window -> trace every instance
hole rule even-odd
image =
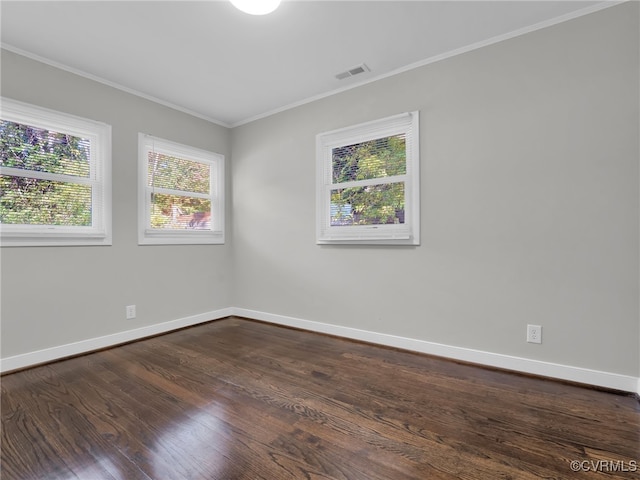
[[[317,135],[317,244],[376,244],[419,245],[419,113],[415,111]]]
[[[3,246],[74,245],[111,245],[111,127],[105,124],[49,110],[2,97],[2,112],[0,117],[0,232]]]
[[[224,156],[217,154],[139,133],[139,244],[224,244]]]

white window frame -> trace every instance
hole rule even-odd
[[[90,170],[89,177],[79,177],[6,167],[0,167],[0,174],[55,181],[90,185],[92,193],[92,226],[31,225],[25,224],[0,224],[1,247],[35,246],[112,245],[111,192],[111,126],[106,124],[2,97],[0,118],[3,120],[32,126],[88,139],[90,143]]]
[[[138,221],[138,245],[206,244],[224,244],[225,240],[224,225],[225,196],[224,191],[224,155],[204,150],[142,133],[139,133],[138,174],[139,190],[138,204],[139,208]],[[154,189],[148,185],[148,156],[149,152],[153,152],[210,165],[210,193],[205,197],[211,200],[211,230],[183,229],[179,230],[159,229],[151,229],[151,194]],[[155,188],[155,192],[181,195],[186,192]]]
[[[419,111],[414,111],[319,134],[316,138],[317,180],[317,197],[316,228],[317,244],[409,245],[420,245],[419,182]],[[332,149],[401,134],[406,134],[406,174],[389,177],[347,183],[349,187],[373,185],[396,182],[405,182],[405,224],[374,225],[354,225],[332,226],[330,219],[331,191],[340,188],[344,188],[346,184],[332,184]]]

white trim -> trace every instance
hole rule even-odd
[[[513,356],[454,346],[387,334],[324,323],[236,307],[232,308],[234,315],[281,325],[363,341],[472,363],[486,366],[580,383],[640,394],[640,378],[608,372],[594,370]]]
[[[167,333],[174,330],[227,317],[233,315],[231,307],[221,309],[183,318],[116,333],[100,337],[93,338],[72,343],[0,359],[0,372],[3,373],[32,366],[102,349],[160,334]]]
[[[302,319],[237,307],[229,307],[221,309],[135,329],[0,359],[0,374],[102,349],[187,327],[232,316],[238,316],[270,323],[392,347],[508,370],[635,393],[640,396],[640,378],[631,376],[564,365],[431,342]]]
[[[92,119],[81,117],[4,97],[0,97],[1,116],[2,120],[68,134],[89,140],[90,148],[89,174],[85,176],[67,175],[8,167],[0,167],[0,173],[17,177],[24,177],[55,181],[67,184],[83,185],[91,187],[91,225],[85,226],[38,225],[28,224],[0,224],[1,247],[48,246],[91,245],[111,246],[112,240],[112,125]]]
[[[164,245],[225,244],[225,159],[224,155],[145,134],[139,132],[138,137],[138,245]],[[158,193],[196,198],[202,198],[210,200],[211,228],[201,229],[153,229],[150,223],[151,195],[153,191]],[[153,187],[148,187],[148,177],[149,155],[152,151],[190,161],[208,165],[210,172],[210,185],[208,194]]]
[[[600,3],[525,27],[443,53],[399,68],[386,73],[362,80],[358,82],[279,107],[257,115],[229,124],[230,129],[240,126],[286,111],[356,88],[446,59],[517,37],[587,15],[631,0],[605,0]]]
[[[2,42],[0,48],[61,70],[96,82],[124,92],[150,101],[187,114],[227,128],[231,128],[231,124],[213,118],[203,114],[139,91],[83,71],[18,48],[6,43]],[[79,2],[84,0],[75,0]],[[129,1],[127,0],[118,0],[121,1]]]
[[[316,241],[317,245],[337,244],[420,245],[420,143],[419,110],[400,114],[321,133],[316,136]],[[331,204],[332,192],[342,189],[356,188],[383,184],[404,184],[405,220],[404,224],[362,225],[336,226],[331,223]],[[406,144],[405,173],[382,178],[348,181],[337,184],[333,178],[333,149],[383,138],[392,137],[397,135],[406,135]]]
[[[161,99],[83,71],[18,48],[4,42],[0,43],[0,48],[91,80],[173,109],[227,128],[232,128],[240,126],[304,105],[386,78],[452,57],[529,33],[572,20],[625,2],[630,0],[606,0],[594,5],[503,34],[434,56],[371,78],[304,99],[234,122],[225,122]]]

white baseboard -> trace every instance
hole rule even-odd
[[[205,313],[126,331],[0,359],[0,372],[3,373],[101,349],[186,327],[234,315],[281,325],[363,341],[482,365],[613,389],[635,393],[640,396],[640,378],[613,373],[594,370],[465,348],[330,324],[236,307],[229,307]]]
[[[0,372],[7,372],[32,366],[56,360],[105,348],[186,327],[226,317],[232,315],[232,308],[224,308],[222,309],[135,329],[54,347],[0,359]]]
[[[524,373],[548,377],[629,392],[640,394],[640,378],[612,373],[500,354],[448,345],[335,325],[240,308],[231,308],[234,315],[281,325],[292,327],[408,350],[488,366]]]

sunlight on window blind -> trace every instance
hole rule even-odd
[[[400,179],[407,173],[406,150],[406,134],[399,134],[344,146],[340,146],[332,149],[332,186],[344,185],[344,188],[330,189],[330,226],[401,224],[405,222],[405,185],[403,181],[390,181]],[[368,181],[366,185],[362,185],[362,181]],[[374,181],[381,179],[380,184]]]
[[[9,121],[1,121],[0,126],[0,165],[3,173],[0,177],[0,223],[9,224],[75,226],[90,226],[92,222],[92,188],[89,180],[91,172],[91,142],[87,139],[67,134]]]
[[[166,230],[195,229],[200,230],[211,230],[211,200],[209,196],[211,187],[211,165],[165,154],[150,150],[148,154],[147,182],[151,190],[150,197],[151,206],[150,215],[151,228]]]

